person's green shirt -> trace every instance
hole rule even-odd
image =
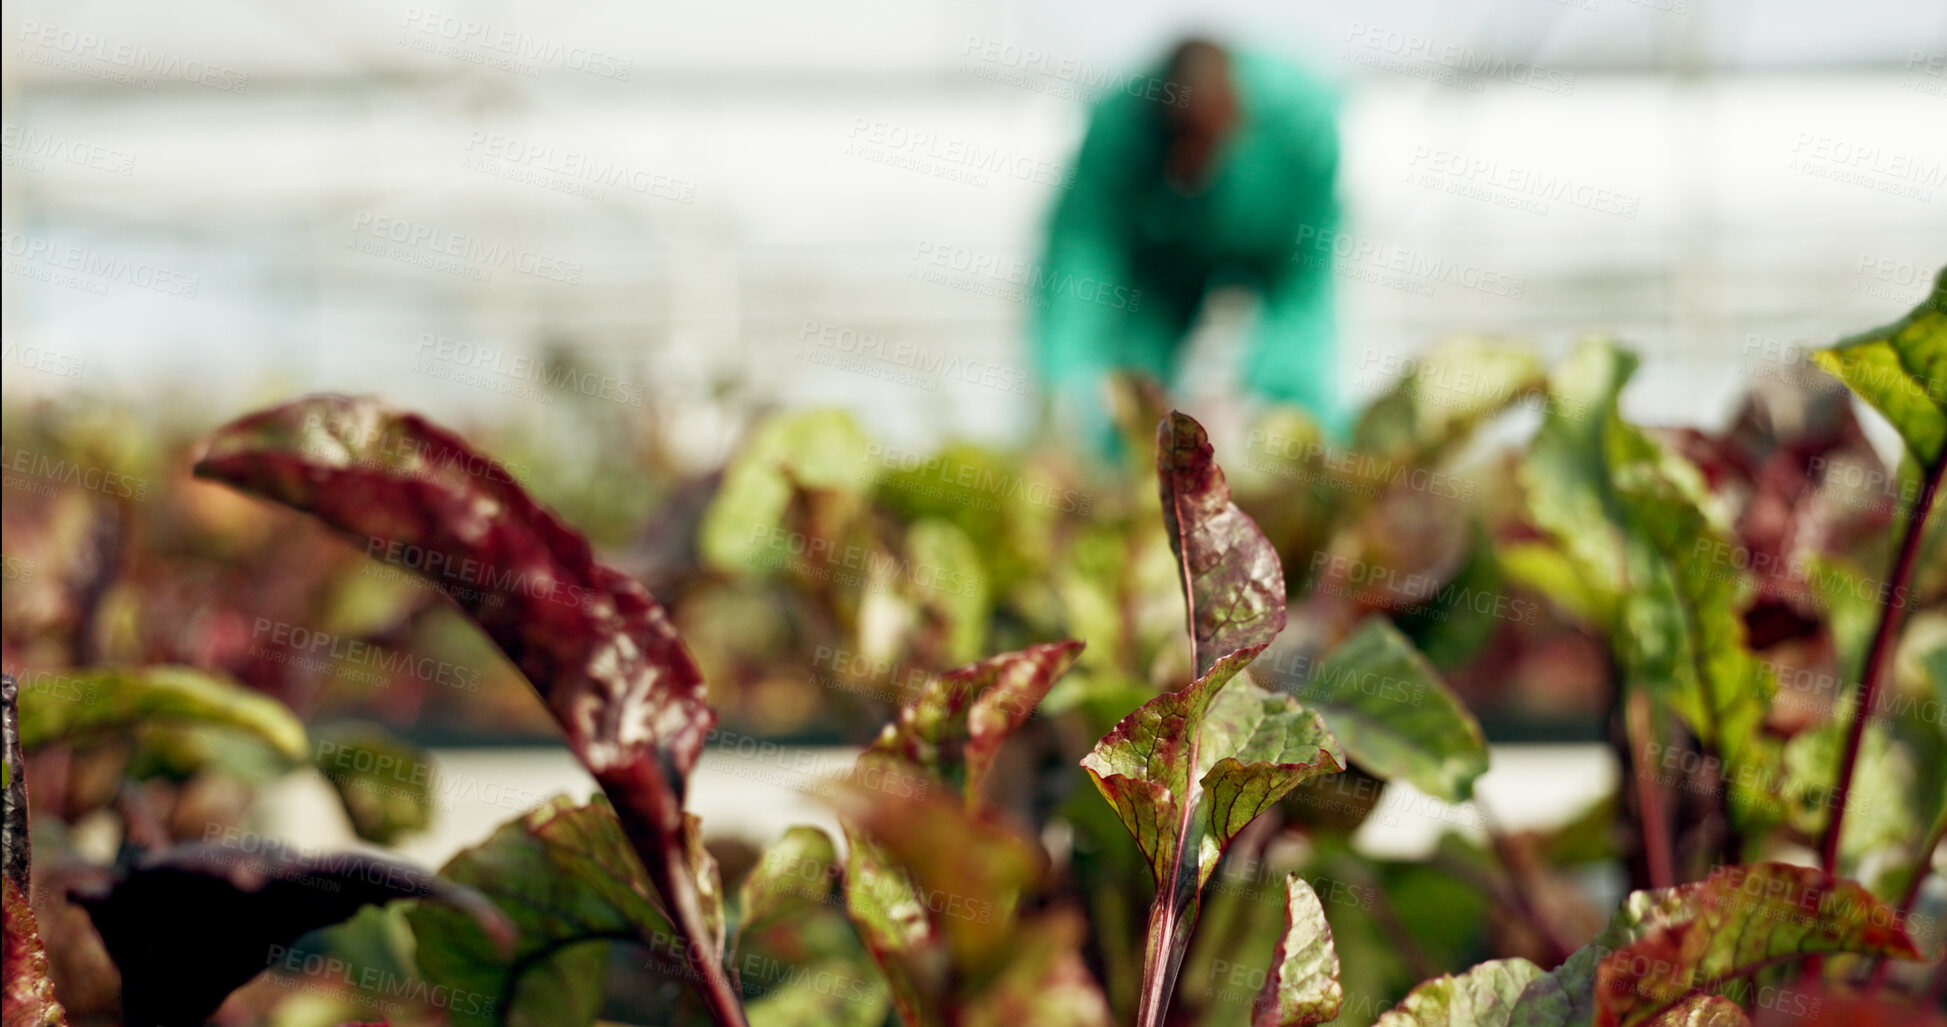
[[[1335,181],[1338,161],[1337,97],[1329,87],[1292,64],[1268,55],[1229,51],[1229,78],[1239,118],[1219,146],[1201,188],[1188,196],[1166,181],[1163,170],[1165,142],[1156,107],[1175,98],[1174,88],[1118,91],[1097,102],[1070,180],[1052,214],[1035,296],[1035,369],[1057,400],[1099,427],[1105,425],[1100,383],[1113,369],[1132,368],[1169,384],[1183,343],[1205,294],[1215,285],[1246,284],[1261,296],[1261,309],[1243,358],[1240,385],[1251,396],[1301,406],[1333,434],[1343,435],[1348,415],[1337,388],[1330,246],[1338,227]],[[1164,93],[1161,101],[1134,93]]]

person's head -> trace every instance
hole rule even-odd
[[[1193,38],[1178,44],[1164,68],[1168,87],[1157,110],[1163,141],[1163,175],[1170,186],[1186,194],[1198,192],[1207,183],[1222,145],[1236,127],[1241,115],[1238,98],[1231,79],[1229,55],[1221,46],[1208,40]]]

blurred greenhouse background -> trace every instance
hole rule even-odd
[[[1751,340],[1817,339],[1906,310],[1922,292],[1947,233],[1947,133],[1915,129],[1947,125],[1947,8],[1920,0],[1769,4],[1712,0],[1528,0],[1490,5],[1236,2],[1197,6],[759,1],[685,8],[627,5],[8,2],[5,9],[6,396],[80,392],[216,417],[297,388],[379,393],[449,419],[503,412],[549,424],[562,392],[505,370],[513,357],[568,353],[664,416],[680,453],[700,466],[717,462],[752,404],[844,404],[875,432],[923,447],[947,433],[1006,439],[1030,424],[1031,394],[992,386],[1027,378],[1020,304],[915,276],[927,260],[1035,260],[1038,226],[1094,96],[1192,30],[1300,56],[1345,86],[1341,362],[1363,393],[1385,384],[1367,371],[1457,329],[1512,334],[1554,353],[1583,332],[1616,332],[1650,356],[1634,413],[1653,422],[1727,415]],[[912,345],[928,361],[965,358],[1001,369],[986,385],[925,374],[860,374],[804,358],[805,338],[828,330]],[[1219,304],[1207,320],[1200,390],[1222,390],[1236,309]],[[1505,186],[1511,175],[1561,176],[1591,201],[1534,201]],[[950,153],[918,171],[887,162]]]

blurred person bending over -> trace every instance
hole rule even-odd
[[[1243,391],[1259,399],[1301,406],[1332,435],[1344,436],[1347,414],[1337,389],[1330,250],[1300,249],[1303,239],[1332,239],[1339,218],[1334,188],[1338,159],[1336,98],[1328,88],[1290,63],[1266,55],[1231,51],[1201,39],[1178,45],[1148,88],[1119,90],[1096,104],[1071,179],[1053,211],[1036,291],[1035,358],[1038,373],[1053,397],[1057,417],[1095,446],[1112,446],[1104,381],[1112,370],[1136,370],[1170,386],[1181,346],[1206,295],[1214,288],[1239,284],[1257,291],[1262,306],[1241,366]]]

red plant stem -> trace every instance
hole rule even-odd
[[[1138,1027],[1159,1027],[1172,997],[1177,976],[1188,945],[1187,917],[1179,917],[1178,903],[1171,901],[1170,888],[1159,892],[1152,905],[1146,946],[1143,984],[1136,1023]]]
[[[1941,484],[1943,469],[1947,469],[1947,449],[1928,467],[1922,489],[1908,521],[1892,569],[1887,597],[1865,659],[1861,687],[1833,793],[1833,811],[1820,848],[1821,868],[1837,876],[1839,848],[1846,807],[1866,726],[1871,718],[1891,658],[1905,596],[1915,568],[1928,517]]]
[[[1651,766],[1652,758],[1648,750],[1654,739],[1652,712],[1649,697],[1632,690],[1626,698],[1625,723],[1630,743],[1643,840],[1651,888],[1660,889],[1672,887],[1675,883],[1673,847],[1663,793]]]
[[[1528,886],[1532,874],[1525,860],[1516,852],[1509,837],[1480,796],[1476,794],[1474,802],[1482,817],[1483,824],[1491,849],[1502,867],[1507,879],[1504,897],[1515,913],[1524,919],[1544,949],[1548,967],[1559,966],[1574,953],[1576,946],[1565,941],[1557,934],[1551,922],[1530,896]]]
[[[652,883],[668,904],[672,922],[684,936],[691,969],[697,976],[698,992],[716,1023],[723,1027],[748,1027],[737,985],[732,982],[719,957],[713,934],[706,926],[696,883],[687,871],[688,862],[682,838],[659,831],[662,859],[654,861],[645,860]]]

